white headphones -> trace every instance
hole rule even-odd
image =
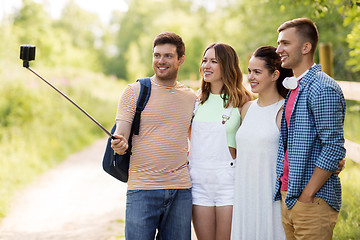
[[[299,79],[295,77],[286,77],[283,81],[282,83],[285,88],[288,89],[292,90],[297,88],[298,86]]]
[[[304,72],[298,77],[292,76],[294,77],[286,77],[283,81],[282,83],[285,88],[291,90],[296,89],[298,86],[300,80],[307,74],[309,70],[307,70]],[[315,62],[312,66],[312,67],[316,65]]]

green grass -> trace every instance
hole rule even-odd
[[[360,164],[354,162],[350,160],[347,160],[345,169],[340,175],[342,186],[342,205],[337,224],[334,231],[334,239],[339,240],[351,240],[360,239],[360,168]],[[347,108],[344,126],[344,132],[345,138],[357,143],[360,144],[360,102],[347,100]]]
[[[64,160],[68,155],[79,150],[92,143],[95,139],[107,136],[94,123],[58,93],[29,71],[21,67],[11,67],[6,71],[0,71],[1,86],[0,91],[1,98],[0,103],[0,213],[0,219],[6,215],[12,196],[33,180],[36,176]],[[43,69],[36,71],[62,91],[102,124],[105,128],[110,129],[114,123],[118,99],[125,84],[103,75],[68,68],[66,69]]]
[[[340,174],[342,185],[342,206],[339,215],[338,221],[335,227],[333,239],[338,240],[355,240],[360,239],[360,180],[360,164],[355,163],[348,159],[346,163],[346,168]]]

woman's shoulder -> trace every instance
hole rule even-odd
[[[247,112],[250,107],[256,100],[251,100],[253,101],[247,101],[242,107],[238,108],[241,116],[241,119],[245,119],[244,118]]]

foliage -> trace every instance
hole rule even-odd
[[[77,151],[91,143],[95,138],[107,137],[102,131],[70,103],[35,76],[24,69],[18,71],[21,66],[17,67],[10,65],[8,71],[0,74],[2,80],[0,108],[0,162],[0,219],[3,217],[13,194],[34,179],[34,177],[57,164],[71,153]],[[114,79],[98,74],[68,68],[52,69],[43,69],[41,71],[43,76],[53,76],[49,80],[78,104],[108,129],[113,125],[118,98],[121,90],[124,86]],[[101,158],[98,165],[101,166]]]
[[[111,22],[107,25],[101,24],[99,17],[82,9],[72,0],[68,2],[62,11],[60,19],[52,19],[41,4],[36,3],[32,0],[23,0],[23,6],[1,23],[0,27],[7,43],[0,46],[0,56],[9,58],[13,61],[18,45],[26,43],[35,44],[37,48],[37,56],[43,60],[39,64],[49,66],[61,65],[89,69],[132,81],[139,77],[152,75],[151,59],[152,41],[157,34],[164,31],[173,31],[182,36],[186,44],[186,60],[179,73],[179,79],[199,79],[199,63],[206,46],[212,42],[224,42],[233,46],[239,55],[241,68],[246,73],[249,56],[256,48],[262,45],[271,45],[276,46],[277,28],[282,22],[298,17],[308,17],[315,21],[320,33],[320,42],[331,42],[333,47],[335,79],[358,81],[359,71],[360,30],[359,23],[360,6],[358,0],[304,0],[286,0],[274,1],[264,0],[256,1],[234,0],[223,1],[217,0],[212,1],[212,5],[206,1],[196,0],[129,0],[127,12],[113,11]]]
[[[208,8],[199,1],[192,1],[180,0],[176,1],[154,0],[150,1],[134,0],[129,3],[129,10],[117,19],[118,29],[116,41],[118,52],[112,59],[118,62],[116,71],[116,75],[127,79],[134,78],[134,71],[138,66],[141,71],[135,71],[138,75],[146,73],[151,74],[151,43],[156,34],[163,31],[174,31],[183,37],[187,47],[185,64],[181,67],[179,79],[191,79],[198,78],[199,61],[206,46],[212,42],[225,42],[233,46],[239,55],[242,70],[246,72],[248,59],[252,52],[260,45],[276,45],[276,29],[284,21],[298,17],[309,17],[317,23],[320,33],[320,42],[329,42],[333,44],[335,78],[345,80],[357,80],[358,72],[352,73],[346,63],[351,53],[346,38],[353,28],[353,24],[343,26],[344,18],[343,14],[339,12],[337,0],[326,1],[322,0],[312,1],[291,1],[287,0],[275,1],[262,0],[258,1],[250,1],[238,0],[222,2],[216,0],[217,8],[212,9]]]
[[[335,225],[333,240],[343,240],[345,239],[350,240],[360,239],[360,206],[359,202],[360,194],[358,183],[360,182],[360,164],[355,163],[350,160],[346,160],[346,167],[340,175],[342,186],[342,205],[336,226]]]
[[[51,54],[57,58],[57,64],[88,69],[95,71],[102,71],[101,62],[98,51],[95,47],[99,37],[98,32],[102,27],[98,16],[93,13],[89,13],[82,9],[71,0],[67,4],[62,11],[61,19],[53,22],[54,29],[58,32],[64,35],[66,44],[63,46],[63,41],[54,45],[54,50]],[[62,60],[60,56],[65,56]]]
[[[351,32],[347,35],[347,39],[346,39],[349,44],[350,49],[351,47],[350,56],[348,60],[347,59],[347,64],[352,67],[354,71],[360,71],[360,64],[359,66],[360,58],[360,24],[359,26],[360,18],[360,1],[358,0],[347,1],[349,2],[346,6],[345,4],[338,10],[344,12],[345,17],[344,26],[353,26]]]
[[[18,49],[20,44],[29,44],[36,45],[36,58],[43,59],[39,64],[51,67],[57,65],[77,67],[97,71],[101,71],[102,69],[98,52],[95,48],[95,44],[97,40],[95,30],[101,28],[99,19],[96,15],[88,13],[80,8],[71,0],[64,9],[61,20],[53,20],[43,7],[42,5],[31,0],[23,0],[23,4],[21,8],[15,11],[13,15],[8,17],[7,21],[3,20],[0,25],[0,29],[4,30],[7,41],[12,44],[2,44],[0,47],[0,55],[5,57],[10,61],[15,61],[14,57],[18,57]]]
[[[292,1],[287,0],[273,1],[267,1],[263,0],[263,7],[258,12],[254,3],[254,11],[261,15],[257,23],[251,22],[247,28],[249,32],[259,28],[262,40],[267,44],[276,46],[276,34],[274,37],[274,33],[279,25],[285,21],[300,17],[306,17],[312,19],[316,24],[319,31],[319,43],[331,43],[333,47],[333,56],[335,56],[333,60],[335,78],[341,80],[358,81],[359,72],[354,69],[350,69],[346,63],[349,58],[350,51],[346,37],[351,31],[355,24],[354,23],[346,25],[343,24],[347,19],[341,11],[339,11],[339,6],[345,6],[348,2],[339,3],[340,0],[308,0],[302,1],[298,0]],[[243,8],[247,8],[250,5],[246,2],[243,3]],[[318,49],[315,58],[316,62],[319,62]],[[281,13],[279,15],[273,14],[277,12]],[[273,28],[269,28],[269,26],[276,26]],[[267,24],[260,24],[264,22]]]

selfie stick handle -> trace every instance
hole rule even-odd
[[[23,65],[23,66],[30,70],[32,72],[46,83],[54,89],[69,101],[74,105],[81,111],[89,118],[99,127],[110,137],[113,139],[115,139],[113,135],[107,130],[98,122],[90,115],[78,105],[73,101],[66,95],[49,82],[34,71],[29,67],[28,62],[26,61],[25,60]],[[25,62],[27,62],[27,64],[25,63]]]

